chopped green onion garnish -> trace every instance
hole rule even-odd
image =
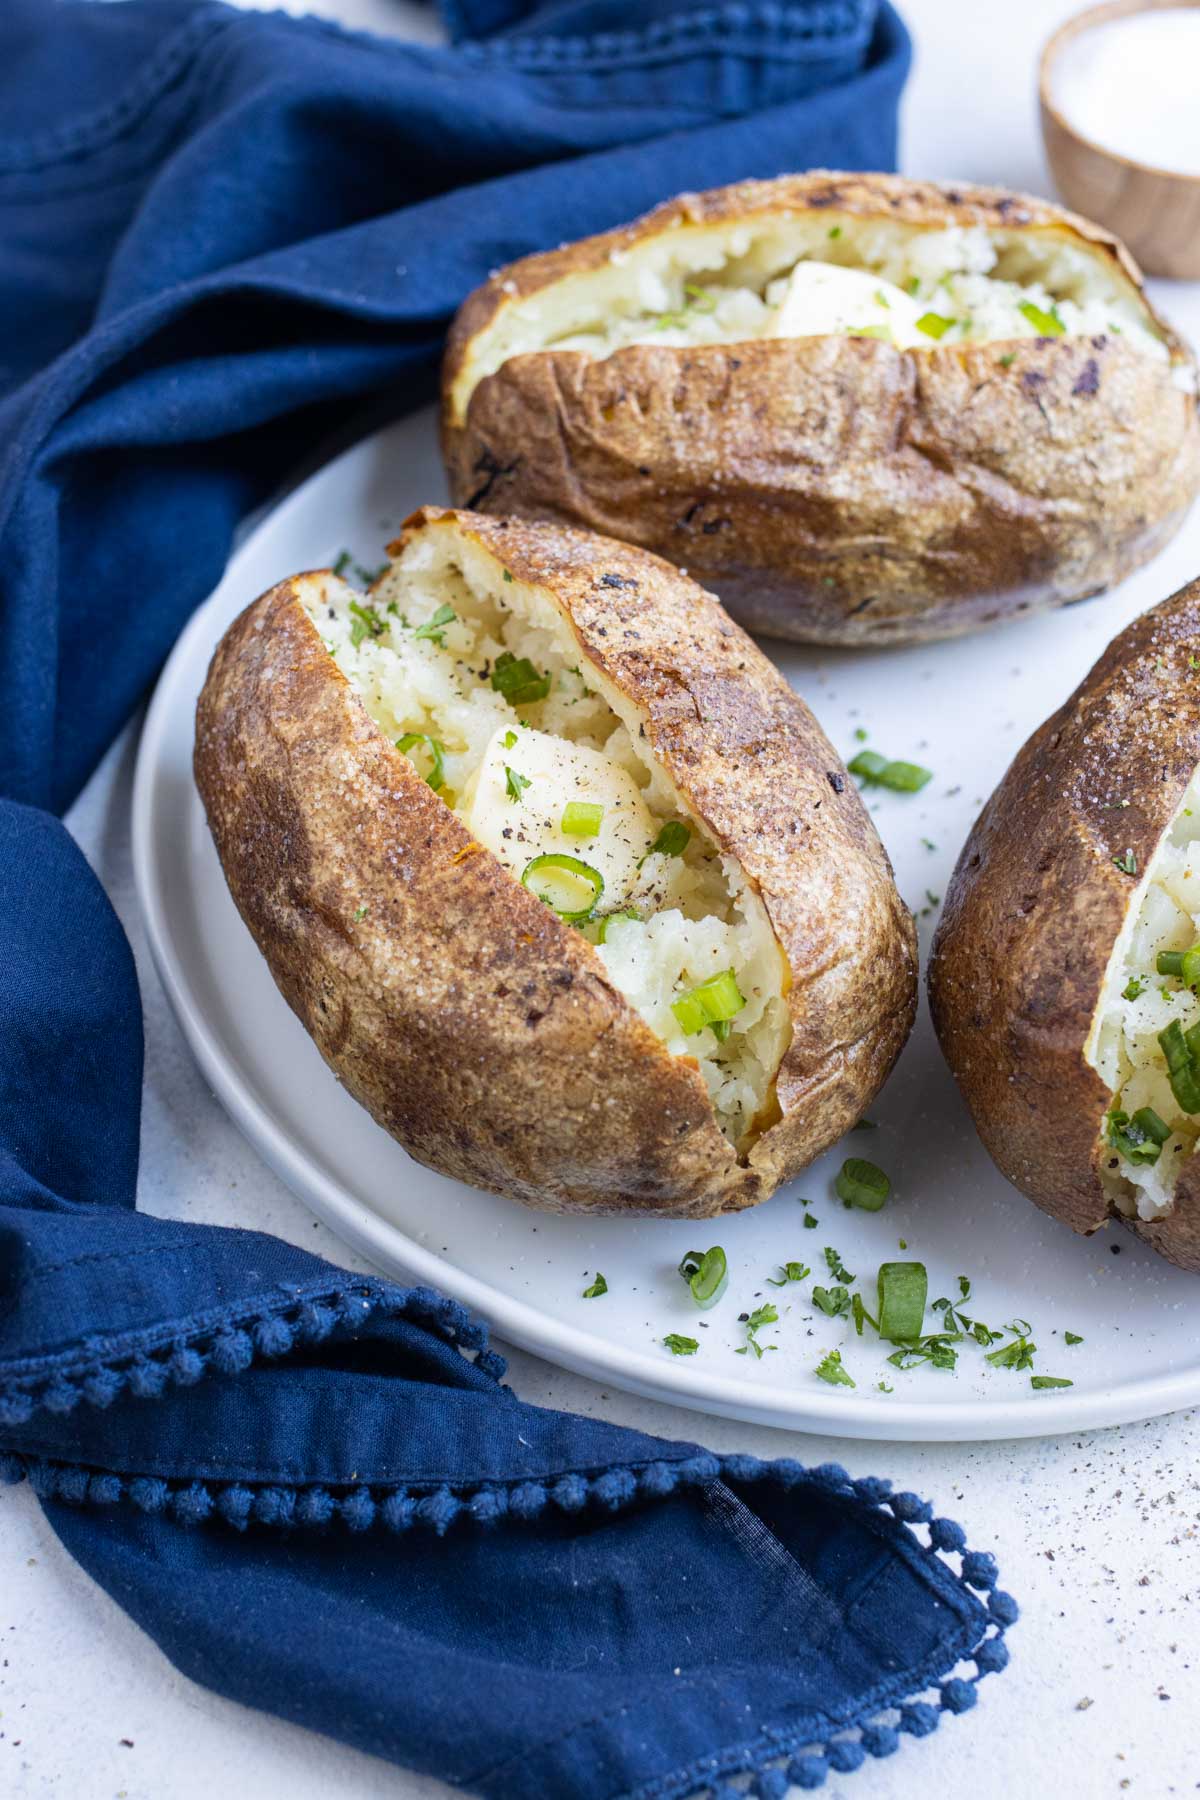
[[[1067,1345],[1074,1346],[1083,1343],[1084,1339],[1081,1335],[1068,1331],[1064,1331],[1064,1339]]]
[[[719,1299],[727,1283],[727,1260],[723,1248],[717,1245],[704,1252],[692,1251],[686,1253],[679,1266],[679,1272],[688,1282],[692,1296],[698,1306],[708,1308]]]
[[[829,228],[827,235],[830,240],[837,240],[842,234],[842,226],[835,224]]]
[[[1139,977],[1131,977],[1122,992],[1122,998],[1133,1001],[1138,998],[1143,991],[1146,985]]]
[[[1131,876],[1136,875],[1137,871],[1137,863],[1136,858],[1132,850],[1127,848],[1123,853],[1116,855],[1111,859],[1113,863],[1121,872]]]
[[[1159,952],[1156,958],[1156,972],[1161,975],[1179,977],[1182,970],[1183,952],[1169,952]]]
[[[510,730],[505,733],[502,744],[505,749],[510,749],[514,747],[518,740],[517,732]]]
[[[1031,1388],[1038,1390],[1068,1388],[1073,1386],[1073,1380],[1066,1378],[1059,1378],[1043,1375],[1031,1376]]]
[[[886,324],[846,327],[847,335],[855,337],[866,337],[890,342],[892,338],[892,331],[890,326]]]
[[[397,748],[406,756],[419,745],[423,745],[428,751],[431,763],[430,772],[424,777],[427,783],[436,793],[444,784],[444,747],[438,740],[422,734],[408,733],[397,740]]]
[[[707,980],[671,1003],[671,1010],[686,1035],[693,1035],[706,1027],[733,1019],[746,1003],[738,988],[733,970],[729,969]]]
[[[514,706],[532,704],[545,698],[550,691],[551,679],[549,674],[541,675],[527,658],[517,658],[506,650],[497,659],[490,677],[492,690],[499,692]]]
[[[444,647],[444,639],[443,628],[456,619],[457,615],[450,605],[443,603],[426,623],[418,627],[412,635],[418,640],[425,639],[433,641],[440,647]]]
[[[1064,336],[1065,326],[1055,310],[1045,311],[1031,301],[1021,302],[1018,310],[1041,336]]]
[[[885,1172],[872,1162],[857,1157],[845,1161],[835,1180],[834,1186],[838,1197],[851,1206],[874,1212],[882,1208],[890,1192],[890,1181]]]
[[[1182,1109],[1189,1113],[1200,1112],[1200,1073],[1195,1055],[1178,1020],[1173,1020],[1157,1037],[1167,1063],[1168,1075],[1173,1095]]]
[[[932,779],[932,771],[912,762],[888,760],[877,752],[864,750],[857,753],[847,766],[850,772],[868,782],[887,787],[896,791],[917,792]]]
[[[671,856],[681,855],[689,842],[691,834],[691,827],[679,821],[670,821],[663,826],[658,835],[638,864],[639,869],[650,855],[659,854]]]
[[[521,876],[522,884],[552,908],[567,923],[580,923],[591,916],[604,891],[604,880],[599,871],[579,859],[564,853],[546,853],[533,858],[526,866]],[[580,886],[590,888],[590,897],[581,905],[574,905],[575,901],[584,899]]]
[[[615,920],[626,919],[640,922],[640,916],[635,909],[629,907],[604,916],[600,921],[597,942],[602,943],[606,942],[610,923]]]
[[[692,1338],[673,1333],[666,1336],[661,1342],[675,1355],[690,1355],[696,1353],[699,1347],[698,1341]]]
[[[896,791],[915,792],[923,788],[932,778],[932,771],[914,763],[902,760],[889,762],[879,779],[879,784]]]
[[[600,829],[604,814],[604,806],[598,803],[570,801],[564,809],[561,821],[561,830],[565,835],[583,838],[596,836]]]
[[[520,801],[525,790],[531,786],[531,781],[505,763],[505,785],[508,796],[514,801]]]
[[[927,1270],[920,1262],[893,1262],[880,1265],[877,1280],[880,1335],[893,1343],[911,1342],[921,1336],[928,1288]]]
[[[702,313],[709,313],[715,310],[717,298],[706,289],[694,283],[684,281],[683,290],[690,303],[690,309]]]
[[[597,1272],[595,1279],[591,1285],[583,1291],[582,1297],[589,1298],[602,1296],[608,1292],[608,1285],[602,1273]]]
[[[840,1351],[834,1350],[826,1355],[816,1367],[814,1372],[821,1379],[831,1384],[855,1387],[856,1383],[843,1366]]]
[[[916,328],[933,339],[939,339],[950,329],[955,325],[956,321],[952,319],[931,311],[927,311],[916,320]]]
[[[819,1224],[819,1220],[813,1215],[806,1210],[803,1220],[803,1224],[806,1229],[816,1229]]]
[[[1152,1164],[1158,1161],[1162,1146],[1171,1135],[1170,1128],[1153,1109],[1147,1106],[1136,1110],[1131,1120],[1125,1112],[1115,1110],[1108,1115],[1107,1140],[1130,1164]]]

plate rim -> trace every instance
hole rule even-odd
[[[668,1363],[554,1318],[422,1246],[398,1225],[387,1221],[294,1143],[205,1015],[176,947],[162,880],[157,804],[165,741],[183,694],[189,716],[195,704],[187,674],[205,644],[215,643],[210,621],[265,528],[283,528],[291,514],[304,511],[311,489],[357,459],[381,454],[388,438],[413,424],[411,415],[370,432],[319,465],[259,516],[231,556],[216,587],[196,609],[173,646],[155,685],[138,743],[132,790],[131,838],[134,887],[155,969],[189,1049],[230,1117],[257,1154],[340,1239],[370,1258],[392,1279],[415,1280],[439,1288],[483,1318],[500,1338],[559,1367],[668,1404],[786,1430],[877,1441],[966,1443],[1058,1435],[1144,1420],[1200,1404],[1200,1365],[1166,1374],[1145,1375],[1109,1388],[991,1402],[854,1398],[782,1388],[760,1388],[732,1377],[707,1372],[674,1358]]]

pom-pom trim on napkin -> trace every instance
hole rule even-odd
[[[261,1358],[281,1358],[298,1345],[321,1343],[334,1332],[358,1330],[374,1315],[412,1319],[472,1356],[476,1367],[499,1383],[506,1369],[505,1359],[487,1347],[488,1330],[456,1302],[426,1287],[405,1289],[367,1279],[349,1284],[342,1281],[309,1284],[280,1294],[274,1302],[237,1312],[215,1308],[189,1322],[124,1334],[109,1344],[96,1343],[10,1365],[0,1392],[0,1427],[25,1425],[39,1409],[64,1415],[82,1402],[106,1408],[126,1390],[139,1398],[157,1398],[170,1386],[192,1386],[207,1373],[236,1375]]]
[[[853,1478],[837,1463],[808,1468],[788,1458],[767,1462],[753,1456],[699,1454],[678,1462],[654,1461],[607,1469],[598,1475],[572,1471],[546,1483],[526,1479],[459,1490],[446,1484],[427,1489],[359,1485],[347,1487],[222,1484],[125,1476],[0,1451],[0,1482],[28,1480],[40,1498],[78,1506],[112,1506],[123,1502],[188,1527],[214,1522],[235,1527],[323,1528],[341,1524],[356,1534],[378,1527],[395,1533],[423,1527],[442,1537],[450,1527],[532,1522],[548,1511],[579,1515],[586,1509],[616,1514],[633,1503],[665,1499],[678,1490],[722,1480],[735,1488],[766,1481],[788,1490],[809,1488],[886,1515],[914,1538],[926,1556],[939,1559],[956,1582],[986,1595],[986,1628],[964,1663],[974,1671],[964,1676],[931,1666],[912,1693],[898,1700],[888,1696],[866,1700],[867,1719],[816,1742],[777,1730],[669,1781],[640,1788],[629,1800],[663,1800],[707,1793],[711,1800],[782,1800],[791,1787],[807,1792],[822,1787],[830,1774],[852,1774],[870,1757],[883,1758],[899,1749],[903,1733],[920,1738],[935,1732],[945,1714],[960,1714],[975,1706],[977,1683],[1009,1664],[1005,1633],[1018,1617],[1017,1603],[998,1587],[998,1568],[992,1553],[969,1550],[963,1529],[953,1520],[934,1516],[932,1505],[911,1492],[893,1493],[890,1481],[874,1477]]]

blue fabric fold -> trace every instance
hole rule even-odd
[[[266,1235],[160,1220],[135,1210],[143,1036],[133,959],[106,897],[53,812],[67,805],[144,692],[187,616],[218,579],[237,523],[303,456],[368,403],[400,412],[428,394],[448,317],[496,261],[617,222],[674,191],[807,164],[890,166],[909,45],[895,13],[868,0],[800,4],[459,0],[446,8],[455,49],[413,49],[278,15],[235,13],[208,0],[9,0],[0,19],[0,1272],[0,1475],[32,1482],[61,1541],[186,1672],[218,1691],[491,1797],[659,1795],[814,1787],[971,1706],[980,1677],[1003,1666],[1014,1603],[998,1589],[995,1565],[919,1498],[840,1470],[727,1456],[521,1403],[481,1325],[445,1296],[347,1272]]]

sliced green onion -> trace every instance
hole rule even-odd
[[[877,781],[888,765],[888,759],[879,753],[871,750],[861,750],[847,765],[849,772],[869,781]]]
[[[1055,310],[1048,311],[1041,309],[1032,301],[1021,302],[1018,310],[1041,336],[1063,336],[1066,328]]]
[[[583,838],[595,836],[599,832],[605,811],[603,804],[571,800],[565,807],[561,819],[561,830],[565,835]]]
[[[1178,1020],[1173,1020],[1157,1037],[1166,1061],[1170,1085],[1175,1099],[1184,1111],[1190,1113],[1200,1112],[1200,1072],[1197,1068],[1197,1059]]]
[[[867,781],[896,791],[915,792],[923,788],[932,778],[932,771],[914,763],[902,760],[889,760],[877,752],[865,750],[859,752],[847,765],[849,772]]]
[[[600,921],[597,941],[602,944],[606,942],[610,923],[616,920],[626,919],[640,922],[640,916],[634,908],[629,907],[604,916]]]
[[[1108,1117],[1107,1141],[1131,1164],[1152,1164],[1158,1161],[1162,1146],[1171,1135],[1170,1128],[1153,1109],[1147,1106],[1136,1110],[1131,1120],[1125,1112],[1114,1110]]]
[[[582,1297],[589,1298],[602,1296],[608,1292],[608,1284],[602,1273],[598,1272],[592,1284],[583,1291]]]
[[[1074,1385],[1072,1380],[1067,1378],[1059,1378],[1043,1375],[1031,1376],[1031,1388],[1037,1390],[1069,1388]]]
[[[699,1347],[698,1341],[692,1338],[673,1333],[666,1336],[661,1342],[675,1355],[688,1355],[695,1354]]]
[[[679,1266],[679,1272],[688,1282],[692,1296],[698,1306],[705,1309],[715,1304],[723,1292],[727,1283],[727,1260],[723,1248],[717,1244],[705,1252],[693,1251],[686,1253]]]
[[[1200,982],[1200,945],[1195,945],[1183,954],[1181,968],[1181,979],[1187,987],[1195,989]]]
[[[444,766],[444,747],[438,740],[423,734],[409,733],[404,735],[396,741],[396,746],[404,755],[410,755],[411,751],[419,745],[424,745],[429,753],[431,764],[430,772],[425,776],[426,783],[436,792],[443,787],[445,775]]]
[[[880,1335],[891,1342],[901,1343],[910,1342],[921,1336],[928,1289],[927,1270],[920,1262],[891,1262],[880,1265],[877,1282]]]
[[[933,339],[939,339],[950,329],[955,325],[956,321],[932,311],[927,311],[916,320],[916,328]]]
[[[691,827],[679,821],[670,821],[663,826],[655,840],[640,860],[638,865],[639,869],[650,855],[659,854],[670,856],[681,855],[689,842],[691,834]]]
[[[892,331],[890,325],[884,324],[856,326],[846,328],[847,334],[853,337],[866,337],[890,342],[892,338]]]
[[[690,1036],[711,1025],[728,1021],[735,1017],[746,1003],[738,988],[733,970],[729,969],[703,982],[672,1003],[672,1011],[684,1032]]]
[[[710,313],[714,311],[717,303],[714,295],[708,290],[694,283],[685,281],[683,285],[683,290],[690,304],[690,310],[703,313]]]
[[[1179,977],[1182,971],[1183,952],[1158,952],[1156,959],[1156,972],[1161,975]]]
[[[896,791],[915,792],[923,788],[933,777],[932,771],[914,763],[902,760],[889,762],[883,772],[878,778],[879,784]]]
[[[490,679],[491,687],[502,695],[514,706],[530,704],[544,699],[550,691],[551,679],[549,674],[541,675],[527,658],[517,658],[507,651],[497,657]]]
[[[567,923],[580,923],[591,916],[604,891],[604,880],[599,871],[579,859],[564,853],[548,853],[532,858],[521,874],[521,883],[553,909]],[[585,884],[590,890],[590,898],[581,906],[572,905],[573,898],[581,898],[578,884]],[[571,883],[575,885],[575,896],[570,895]]]
[[[851,1206],[874,1212],[882,1209],[890,1192],[890,1180],[884,1171],[866,1159],[852,1158],[845,1161],[835,1180],[834,1186],[838,1197]]]

